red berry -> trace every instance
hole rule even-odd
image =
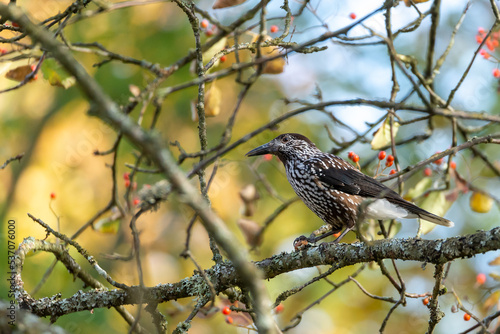
[[[392,175],[397,173],[397,171],[393,169],[389,172],[389,175]]]
[[[360,159],[358,155],[356,154],[354,154],[353,158],[352,156],[352,161],[356,163],[358,163]]]
[[[53,199],[57,198],[56,197],[56,194],[53,192],[50,193],[50,198]]]
[[[427,305],[430,301],[430,299],[431,298],[427,297],[426,298],[422,300],[423,305]]]
[[[452,169],[456,169],[456,162],[455,161],[451,161],[450,164],[450,168]]]
[[[393,165],[393,161],[391,161],[387,160],[385,166],[387,167],[391,167]]]
[[[493,70],[493,76],[496,78],[500,78],[500,69],[497,68]]]
[[[34,72],[36,68],[36,66],[37,65],[33,64],[31,66],[31,71]],[[38,73],[34,75],[33,80],[37,80],[38,76]]]
[[[386,152],[384,151],[380,151],[378,155],[378,159],[380,160],[384,160],[386,157]]]
[[[351,151],[349,152],[348,153],[348,158],[352,160],[352,157],[356,154],[352,151]]]
[[[201,27],[205,29],[209,26],[209,23],[207,19],[203,19],[200,24]]]
[[[125,186],[126,188],[130,187],[131,182],[129,181],[131,180],[125,180]]]
[[[264,156],[264,160],[269,161],[272,159],[272,154],[265,154]]]
[[[441,158],[436,160],[433,162],[433,163],[437,165],[441,165],[443,162],[443,158]]]
[[[214,33],[214,31],[210,29],[211,30],[207,30],[205,33],[206,36],[209,37],[213,35]]]
[[[277,25],[272,25],[270,28],[270,32],[273,33],[275,33],[279,31],[279,29]]]
[[[463,318],[464,318],[465,321],[469,321],[471,319],[471,315],[467,313],[465,313]]]
[[[127,172],[123,174],[124,181],[125,180],[129,180],[130,178],[130,173]]]
[[[226,61],[227,59],[227,57],[228,56],[224,55],[220,57],[220,62],[222,62],[222,63]]]
[[[276,305],[275,312],[277,313],[281,313],[284,309],[283,303],[282,305],[281,302],[277,307]]]
[[[225,319],[226,323],[231,324],[233,324],[233,318],[229,316],[228,315]]]
[[[229,315],[231,312],[231,310],[229,306],[225,306],[222,310],[222,314],[227,315]]]
[[[134,198],[133,203],[134,206],[137,206],[140,202],[139,198]]]
[[[2,55],[7,53],[7,50],[3,48],[0,48],[0,54]]]
[[[392,155],[388,155],[387,158],[387,162],[393,162],[394,160],[394,156]]]
[[[478,275],[477,273],[476,280],[477,284],[482,285],[485,283],[487,278],[485,274],[483,273],[479,273]]]
[[[338,232],[332,235],[336,238],[338,238],[341,234],[341,232]]]
[[[351,13],[350,12],[349,17],[354,20],[355,18],[356,20],[356,14],[355,13]]]
[[[489,59],[491,56],[486,50],[482,49],[481,49],[479,53],[480,53],[481,56],[485,59]]]
[[[478,28],[478,33],[481,34],[485,34],[485,29],[481,27]]]
[[[432,171],[431,168],[425,168],[423,172],[425,176],[429,177],[430,176],[432,175]]]

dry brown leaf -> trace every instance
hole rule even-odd
[[[24,65],[13,69],[7,72],[5,76],[7,78],[15,81],[22,82],[25,78],[28,75],[33,72],[33,65]],[[30,80],[31,81],[36,80],[36,76]]]
[[[252,216],[255,212],[256,204],[256,202],[260,197],[255,186],[252,184],[248,184],[240,190],[239,194],[244,203],[244,206],[243,215],[248,217]]]
[[[414,5],[415,4],[427,2],[430,0],[404,0],[405,5],[408,7],[410,7],[413,1]]]
[[[488,264],[493,266],[500,265],[500,256],[498,257],[497,257],[493,260],[488,263]]]
[[[245,2],[247,0],[216,0],[212,8],[214,9],[218,9],[235,6],[241,4]]]
[[[284,58],[276,58],[276,59],[266,62],[263,68],[262,73],[265,74],[279,74],[283,72],[284,71],[284,67],[286,62]]]
[[[283,72],[286,62],[284,58],[280,57],[264,63],[262,71],[263,74],[278,74]],[[276,56],[280,54],[279,47],[269,46],[267,47],[261,47],[261,53],[263,57],[269,57]],[[259,35],[255,34],[251,42],[254,43],[258,41]],[[262,40],[265,41],[272,39],[271,37],[266,35]]]
[[[245,237],[247,244],[252,247],[260,246],[263,240],[262,238],[262,234],[260,234],[261,226],[255,222],[251,220],[243,219],[239,219],[237,224]]]
[[[129,86],[129,90],[134,97],[138,97],[140,95],[141,91],[139,87],[135,85],[130,84]]]

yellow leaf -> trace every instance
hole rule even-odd
[[[282,58],[277,58],[267,62],[264,64],[262,72],[264,74],[279,74],[283,72],[284,71],[284,67],[286,63],[284,58],[280,57]]]
[[[213,117],[217,116],[220,112],[220,106],[222,98],[222,94],[220,90],[216,85],[216,82],[214,81],[205,93],[205,96],[204,100],[205,104],[205,117]],[[196,106],[197,104],[197,100],[191,102],[191,113],[193,121],[198,121],[198,111]]]
[[[53,86],[61,87],[66,89],[74,85],[76,81],[74,77],[68,74],[55,59],[49,58],[42,63],[41,70],[45,79]]]
[[[377,130],[371,143],[372,150],[378,150],[388,146],[391,142],[391,134],[390,119],[391,118],[387,117],[381,127]],[[393,134],[395,138],[399,128],[399,123],[394,122],[393,127]]]
[[[94,230],[98,231],[102,233],[116,234],[118,232],[121,220],[120,218],[115,219],[114,220],[112,215],[111,217],[108,217],[101,219],[94,224]]]
[[[500,281],[500,275],[499,275],[495,273],[489,273],[489,276],[493,278],[494,280],[499,281]]]
[[[473,193],[470,198],[470,206],[473,211],[480,213],[486,213],[490,211],[493,203],[493,199],[486,194],[478,192],[473,192]]]
[[[415,198],[419,197],[420,196],[432,186],[432,179],[428,177],[424,177],[426,178],[423,178],[412,188],[404,195],[404,199],[411,201]]]
[[[205,115],[208,117],[212,117],[217,116],[220,112],[220,106],[222,98],[222,94],[220,90],[216,85],[216,84],[215,80],[211,85],[210,87],[205,94]]]
[[[486,168],[482,163],[480,160],[481,164],[476,164],[480,167],[477,168],[485,167],[480,170],[480,176],[488,177],[492,177],[496,178],[497,176],[494,171],[490,168],[486,166]],[[500,169],[500,161],[496,160],[497,161],[493,161],[493,165],[498,169]],[[474,170],[474,166],[471,166],[471,170]]]
[[[446,197],[443,191],[434,191],[429,194],[423,201],[420,206],[423,209],[439,216],[444,216],[449,209],[453,203],[446,200]],[[420,219],[421,226],[420,230],[422,234],[426,234],[433,230],[436,224]]]
[[[491,308],[496,306],[498,302],[500,297],[500,293],[499,291],[495,291],[486,299],[483,305],[484,308],[487,309]]]
[[[225,37],[223,38],[222,38],[211,47],[203,53],[203,64],[205,65],[219,52],[226,48],[227,38]],[[214,68],[215,67],[219,64],[219,60],[218,59],[210,69]]]
[[[284,67],[286,63],[285,59],[282,57],[280,57],[264,63],[262,70],[262,74],[278,74],[284,72]],[[269,46],[266,47],[261,47],[261,55],[264,57],[270,57],[280,55],[279,47]],[[259,35],[254,35],[252,40],[252,44],[258,41]],[[268,35],[264,36],[263,41],[271,40],[272,38]]]

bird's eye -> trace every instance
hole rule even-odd
[[[289,137],[287,136],[285,136],[281,139],[282,143],[285,143],[289,141]]]

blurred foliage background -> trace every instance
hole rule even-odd
[[[16,90],[0,95],[0,163],[22,152],[27,153],[20,163],[16,161],[0,172],[0,200],[2,232],[5,237],[7,219],[15,220],[17,243],[29,235],[43,240],[46,232],[26,216],[28,212],[49,224],[67,235],[72,234],[110,201],[112,182],[108,166],[112,161],[111,156],[95,156],[92,152],[108,150],[114,143],[116,132],[86,113],[90,106],[76,86],[65,89],[49,85],[40,73],[38,79]],[[284,101],[298,99],[314,102],[319,88],[324,100],[360,98],[388,99],[391,87],[391,71],[385,46],[374,44],[356,47],[328,40],[326,51],[310,54],[289,54],[282,74],[262,76],[244,101],[235,123],[232,139],[236,139],[299,105]],[[246,184],[256,184],[261,196],[253,220],[261,224],[284,200],[295,197],[278,160],[245,159],[246,152],[283,132],[298,132],[308,136],[324,151],[337,147],[329,138],[327,128],[337,140],[348,141],[354,138],[353,133],[337,125],[325,112],[313,110],[288,120],[225,155],[209,191],[213,207],[246,247],[245,239],[237,224],[243,209],[238,193]],[[101,13],[74,23],[64,29],[64,37],[71,42],[100,43],[112,52],[165,66],[173,64],[194,48],[193,34],[187,18],[174,3],[159,1]],[[186,237],[186,226],[193,213],[173,197],[157,211],[143,216],[139,222],[146,286],[175,282],[193,273],[193,263],[180,257]],[[301,324],[289,333],[371,333],[377,329],[390,308],[389,304],[368,298],[353,284],[347,284],[304,314]],[[361,17],[383,4],[378,1],[311,1],[310,6],[293,21],[293,40],[300,42],[351,23],[350,12]],[[494,20],[488,1],[475,1],[471,5],[448,58],[437,78],[435,90],[445,95],[455,86],[477,47],[475,36],[479,26],[490,27]],[[120,104],[126,104],[132,96],[130,84],[142,88],[152,77],[151,73],[137,66],[116,61],[99,64],[105,59],[93,53],[74,51],[75,58],[95,77],[105,92]],[[157,128],[167,143],[178,141],[187,152],[199,151],[198,123],[191,119],[191,102],[197,97],[197,86],[171,93],[165,101]],[[87,229],[77,241],[94,255],[111,276],[126,284],[138,284],[134,262],[111,261],[102,254],[129,254],[131,247],[131,235],[125,218],[115,234]],[[295,202],[266,229],[262,246],[251,254],[255,261],[283,251],[291,251],[294,237],[309,233],[321,225],[321,221],[300,202]],[[455,109],[499,114],[497,83],[491,72],[498,64],[481,59],[475,62],[453,105]],[[447,283],[477,315],[486,315],[485,300],[490,297],[489,290],[476,284],[476,274],[496,272],[487,263],[500,254],[489,253],[473,259],[453,262]],[[495,206],[487,213],[474,213],[469,206],[470,193],[460,195],[446,216],[457,224],[454,229],[436,228],[424,238],[444,238],[491,228],[499,223],[499,209]],[[73,333],[103,332],[122,333],[127,331],[127,325],[114,310],[98,309],[60,317],[56,324]],[[451,146],[451,128],[448,120],[435,118],[433,136],[428,140],[398,147],[400,162],[404,168]],[[398,309],[387,325],[386,333],[423,333],[427,327],[428,311],[420,299],[409,299],[406,307]],[[207,120],[209,143],[217,143],[235,106],[240,88],[233,75],[216,81],[222,95],[220,114]],[[466,150],[456,155],[457,170],[475,185],[500,197],[500,180]],[[368,129],[368,124],[380,119],[386,112],[366,105],[327,108],[339,119],[360,133]],[[284,302],[284,311],[276,316],[284,327],[297,312],[333,288],[328,282],[320,281]],[[413,56],[423,65],[430,22],[428,17],[416,31],[397,37],[395,46],[399,53]],[[59,263],[35,297],[51,296],[59,292],[66,298],[83,288]],[[436,46],[438,55],[444,51],[454,27],[466,5],[465,1],[443,2]],[[399,263],[409,291],[420,293],[432,291],[432,270],[417,263]],[[303,284],[325,267],[283,274],[266,283],[272,299],[285,290]],[[34,289],[53,260],[53,255],[40,253],[28,258],[23,273],[26,291]],[[72,1],[58,0],[38,1],[24,0],[18,2],[34,19],[41,21],[67,8]],[[225,323],[221,312],[204,319],[195,318],[190,333],[238,333],[247,331]],[[199,223],[192,231],[191,251],[201,266],[206,269],[212,265],[207,233]],[[455,301],[452,295],[441,298],[446,316],[437,327],[437,333],[455,333],[470,327],[462,318],[463,314],[448,311]],[[394,290],[376,268],[369,268],[357,278],[373,295],[396,295]],[[159,309],[167,315],[170,331],[191,312],[193,299],[162,304]],[[240,6],[214,11],[211,1],[198,1],[197,5],[211,13],[225,25],[258,3],[250,0]],[[135,147],[122,143],[118,157],[118,191],[121,199],[126,190],[121,174],[131,171],[124,164],[134,162]],[[367,142],[359,142],[338,154],[346,159],[348,150],[354,150],[364,163],[374,158],[378,152],[370,149],[371,132]],[[13,61],[0,58],[0,90],[17,84],[4,76],[6,72],[21,64],[34,64],[34,60]],[[415,18],[415,11],[401,4],[392,11],[395,29]],[[171,87],[194,79],[188,65],[163,82],[162,87]],[[161,180],[159,175],[138,173],[137,190]],[[398,139],[425,132],[426,122],[405,127]],[[365,23],[376,31],[385,31],[383,16],[381,12]],[[417,223],[405,221],[398,237],[415,236]],[[281,1],[271,1],[268,7],[268,17],[282,17]],[[339,282],[356,271],[357,267],[342,269],[331,276],[330,281]],[[496,146],[480,147],[492,161],[500,161],[500,152]],[[265,177],[278,196],[268,193],[256,173]],[[420,171],[406,185],[410,188],[424,176]],[[189,159],[181,166],[187,171],[199,160]],[[377,163],[372,160],[364,171],[373,175]],[[431,2],[417,5],[422,12],[430,8]],[[399,115],[407,120],[417,113],[403,112]],[[13,37],[14,33],[3,30],[0,34],[3,38]],[[489,277],[485,287],[493,287],[498,283]],[[232,66],[230,57],[217,69]],[[363,27],[356,27],[351,34],[364,34]],[[1,292],[9,288],[3,279],[0,283]],[[282,19],[268,22],[282,28]],[[85,268],[86,264],[78,254],[71,252]],[[138,118],[140,108],[136,108],[130,117]],[[403,79],[401,92],[411,85]],[[436,183],[441,169],[434,166]],[[291,9],[298,8],[300,2],[290,2]],[[96,4],[89,4],[88,11],[97,10]],[[151,112],[146,112],[146,125],[151,118]],[[17,47],[3,44],[9,52]],[[147,315],[141,323],[148,327]],[[7,271],[3,260],[0,270]],[[498,125],[486,131],[498,131]],[[133,315],[137,307],[128,307]],[[469,122],[472,127],[482,123]]]

